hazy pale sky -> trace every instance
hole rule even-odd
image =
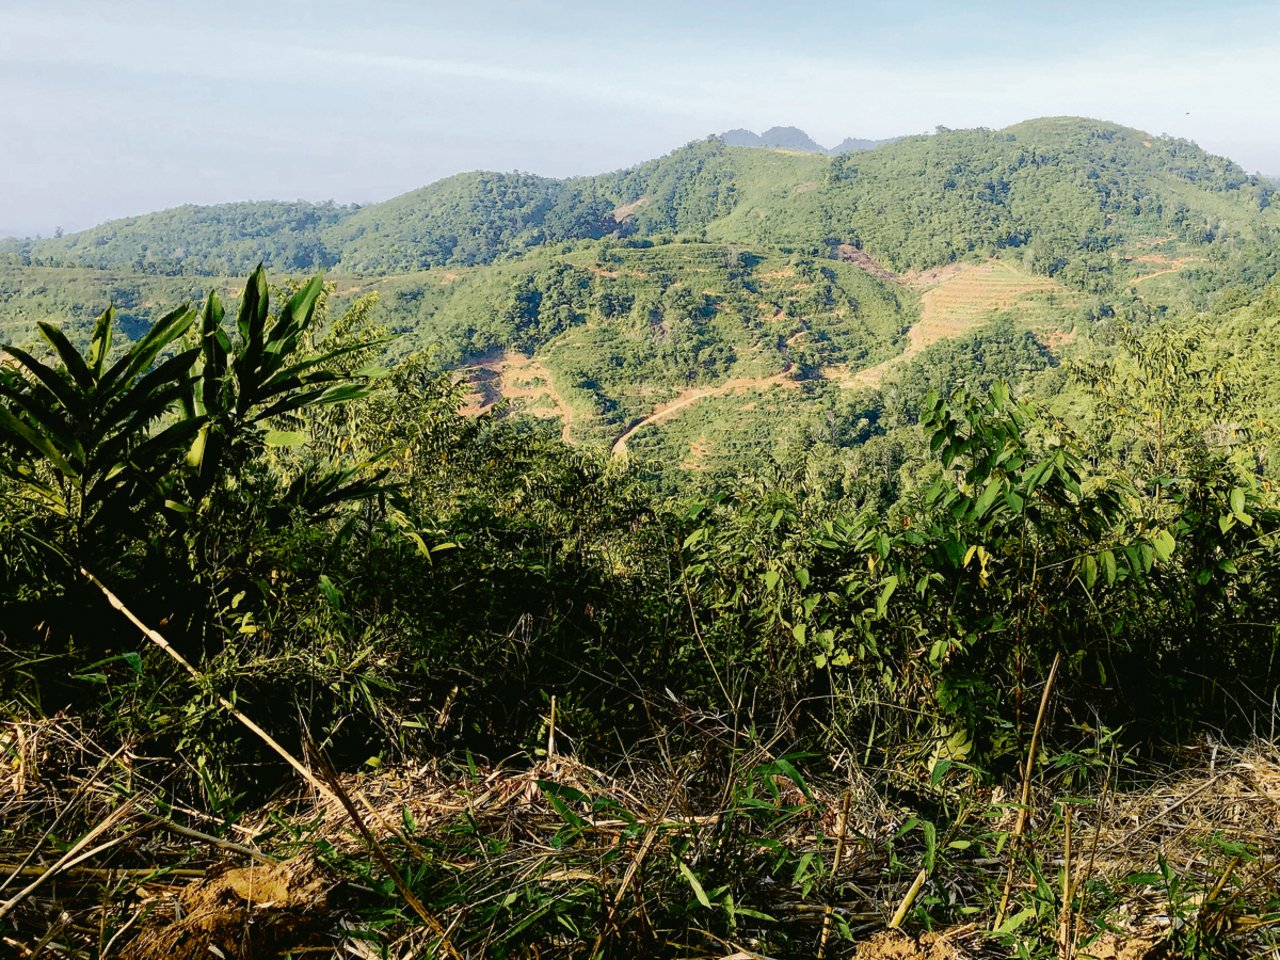
[[[177,205],[247,199],[380,200],[462,170],[481,168],[565,175],[613,170],[664,153],[692,139],[734,127],[798,126],[829,146],[848,136],[877,138],[947,127],[1002,126],[1035,116],[1081,114],[1192,139],[1253,171],[1280,172],[1280,1],[1080,0],[1071,3],[1024,0],[821,2],[810,0],[467,0],[0,0],[0,233],[77,229],[108,219]]]

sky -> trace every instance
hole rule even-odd
[[[0,235],[80,229],[108,219],[179,205],[253,199],[379,201],[465,169],[521,170],[554,176],[595,173],[633,165],[700,137],[738,127],[799,126],[823,144],[930,131],[937,126],[997,128],[1038,116],[1084,115],[1190,139],[1253,170],[1280,175],[1280,1],[1060,0],[817,2],[810,0],[450,0],[0,0]]]

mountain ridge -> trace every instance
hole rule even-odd
[[[1227,269],[1220,261],[1244,249],[1275,249],[1268,231],[1280,230],[1280,211],[1270,205],[1275,185],[1191,143],[1100,121],[1063,117],[1032,120],[997,131],[980,128],[911,136],[873,150],[837,155],[733,147],[714,137],[688,144],[662,157],[610,173],[561,180],[520,173],[473,172],[454,175],[380,203],[355,205],[267,202],[185,207],[114,221],[60,238],[0,243],[0,250],[24,263],[176,275],[235,275],[263,260],[274,270],[331,269],[367,276],[483,264],[524,255],[542,246],[607,239],[634,244],[647,238],[678,237],[759,248],[807,249],[828,258],[842,245],[861,250],[890,272],[919,270],[1013,251],[1031,271],[1086,290],[1106,279],[1116,252],[1138,243],[1176,242],[1207,250],[1220,240],[1236,238],[1200,269]],[[1248,264],[1255,277],[1269,276],[1276,264],[1266,259]]]
[[[902,136],[880,139],[871,139],[847,137],[835,147],[827,148],[818,143],[802,130],[793,126],[774,126],[760,134],[744,128],[737,128],[715,135],[728,146],[755,148],[794,150],[836,156],[844,153],[870,150],[903,139]]]

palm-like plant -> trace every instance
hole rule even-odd
[[[215,489],[220,479],[239,470],[268,443],[289,444],[302,438],[265,428],[274,421],[295,417],[309,409],[367,397],[374,390],[370,382],[379,370],[345,371],[337,361],[344,356],[371,348],[366,340],[302,357],[303,337],[314,327],[323,283],[319,274],[298,290],[272,321],[266,273],[260,265],[248,280],[238,313],[234,343],[223,324],[224,310],[216,292],[211,292],[202,311],[200,333],[202,361],[187,407],[187,416],[201,423],[186,460],[192,472],[189,482],[193,500],[200,501]],[[355,496],[356,488],[345,484],[359,470],[323,471],[307,470],[292,490],[297,495],[323,488],[325,501],[332,501],[337,490]]]
[[[55,325],[40,322],[39,330],[61,363],[55,367],[16,347],[6,347],[12,366],[0,380],[0,471],[12,481],[11,492],[64,523],[72,549],[78,552],[89,538],[100,535],[107,523],[116,524],[144,502],[163,502],[171,470],[204,422],[203,418],[178,415],[180,400],[191,391],[197,348],[181,350],[156,362],[194,322],[196,312],[189,305],[169,313],[109,367],[114,315],[110,308],[96,320],[87,356],[82,356]]]
[[[222,301],[211,291],[200,314],[189,304],[168,314],[109,367],[115,313],[110,308],[97,319],[87,354],[82,356],[57,327],[41,322],[40,329],[58,362],[46,362],[17,347],[3,348],[12,360],[0,368],[0,474],[10,479],[9,490],[43,514],[58,518],[76,555],[91,541],[105,547],[129,527],[124,518],[164,510],[175,516],[189,515],[229,477],[239,472],[274,437],[267,424],[319,405],[345,402],[369,395],[372,371],[346,372],[334,363],[340,356],[370,347],[364,342],[302,358],[303,338],[318,320],[317,303],[324,284],[318,275],[302,286],[272,319],[265,271],[260,265],[249,279],[240,306],[234,340],[224,327]],[[351,483],[358,470],[308,470],[292,490],[304,506],[317,496],[325,503],[369,493],[369,485]],[[198,345],[172,349],[200,317]]]

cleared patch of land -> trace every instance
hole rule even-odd
[[[562,423],[562,439],[567,443],[571,442],[571,427],[574,417],[573,410],[556,388],[553,375],[542,362],[515,351],[494,351],[463,369],[463,374],[472,387],[472,400],[460,411],[465,415],[479,415],[492,409],[499,401],[504,400],[520,403],[522,411],[535,416],[558,417]]]
[[[1029,296],[1053,292],[1064,292],[1060,284],[1048,278],[1034,276],[1003,261],[994,260],[979,264],[956,264],[902,277],[901,281],[922,292],[920,318],[908,331],[908,343],[903,353],[871,367],[850,373],[833,368],[824,372],[828,378],[846,388],[867,388],[877,386],[891,369],[921,353],[934,343],[961,336],[979,327],[995,314],[1010,309]]]
[[[1205,262],[1205,258],[1189,256],[1173,257],[1157,254],[1147,254],[1131,258],[1128,262],[1132,265],[1140,265],[1141,268],[1152,267],[1156,269],[1135,278],[1133,282],[1136,285],[1158,277],[1179,272],[1191,265]]]

